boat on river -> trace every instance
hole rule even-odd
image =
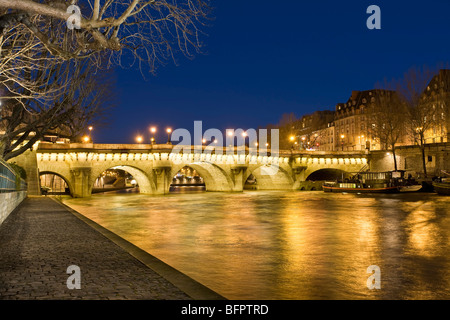
[[[329,182],[325,182],[323,186],[323,192],[342,193],[384,193],[417,192],[423,187],[417,184],[411,178],[405,179],[404,176],[404,171],[389,171],[387,172],[360,172],[351,178],[341,181]]]
[[[443,174],[447,176],[448,177],[440,177],[435,180],[434,180],[432,184],[435,192],[442,195],[450,195],[450,173],[449,175],[446,171],[442,171]]]

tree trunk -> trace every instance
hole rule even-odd
[[[423,136],[421,134],[420,140],[421,138],[421,142],[420,146],[422,155],[422,160],[424,175],[425,178],[427,178],[426,160],[425,157],[425,148]]]
[[[392,150],[394,162],[394,170],[397,171],[398,169],[397,161],[396,156],[396,152],[395,145],[392,145]]]

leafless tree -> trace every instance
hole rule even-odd
[[[377,85],[374,105],[369,116],[372,122],[369,130],[372,136],[380,141],[380,146],[392,151],[394,164],[394,168],[397,172],[398,166],[396,156],[396,146],[405,135],[406,131],[405,125],[406,121],[405,113],[406,114],[405,106],[400,99],[396,91],[392,90],[397,86],[395,82],[386,83],[383,85]]]
[[[102,52],[108,56],[109,65],[128,65],[136,62],[142,67],[144,63],[149,66],[151,73],[155,70],[157,65],[174,58],[175,51],[181,51],[184,55],[191,57],[202,49],[202,33],[200,28],[204,26],[208,20],[211,9],[207,0],[187,0],[181,1],[169,0],[13,0],[0,0],[0,9],[3,13],[0,17],[0,29],[5,37],[17,31],[23,32],[24,27],[30,35],[29,40],[35,44],[45,47],[52,55],[66,60],[70,59],[89,58],[95,63],[101,61],[96,53]],[[76,5],[80,8],[81,14],[79,24],[81,29],[67,28],[66,24],[74,20],[74,11],[68,10],[70,5]],[[53,30],[57,26],[66,26],[65,30],[56,34]],[[132,55],[124,55],[127,51]]]
[[[65,83],[67,78],[71,79],[71,85],[54,95],[54,100],[33,97],[22,84],[12,83],[10,87],[4,86],[0,88],[5,95],[11,94],[10,88],[16,86],[20,88],[11,90],[18,95],[13,99],[3,99],[0,111],[0,157],[6,160],[16,157],[31,147],[46,135],[56,135],[63,138],[77,138],[90,122],[102,120],[106,110],[111,104],[112,97],[111,92],[112,82],[107,79],[111,76],[104,73],[93,73],[93,66],[87,60],[83,61],[66,61],[62,65],[56,64],[46,73],[47,81],[38,72],[28,75],[30,83],[35,79],[47,84],[50,88],[57,88],[59,83]]]
[[[276,126],[277,129],[279,129],[279,149],[291,149],[294,143],[291,139],[292,136],[296,136],[297,129],[296,125],[297,119],[294,113],[285,113],[281,116],[280,120]]]

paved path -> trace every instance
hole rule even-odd
[[[0,226],[0,299],[139,299],[180,300],[190,299],[189,296],[93,228],[74,215],[66,207],[51,199],[43,197],[32,197],[25,200]],[[81,289],[68,289],[66,283],[69,276],[66,272],[69,265],[78,265],[81,271]]]

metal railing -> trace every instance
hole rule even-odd
[[[3,193],[19,191],[23,191],[27,190],[27,184],[25,180],[21,178],[16,171],[10,167],[7,163],[0,159],[0,193]]]

